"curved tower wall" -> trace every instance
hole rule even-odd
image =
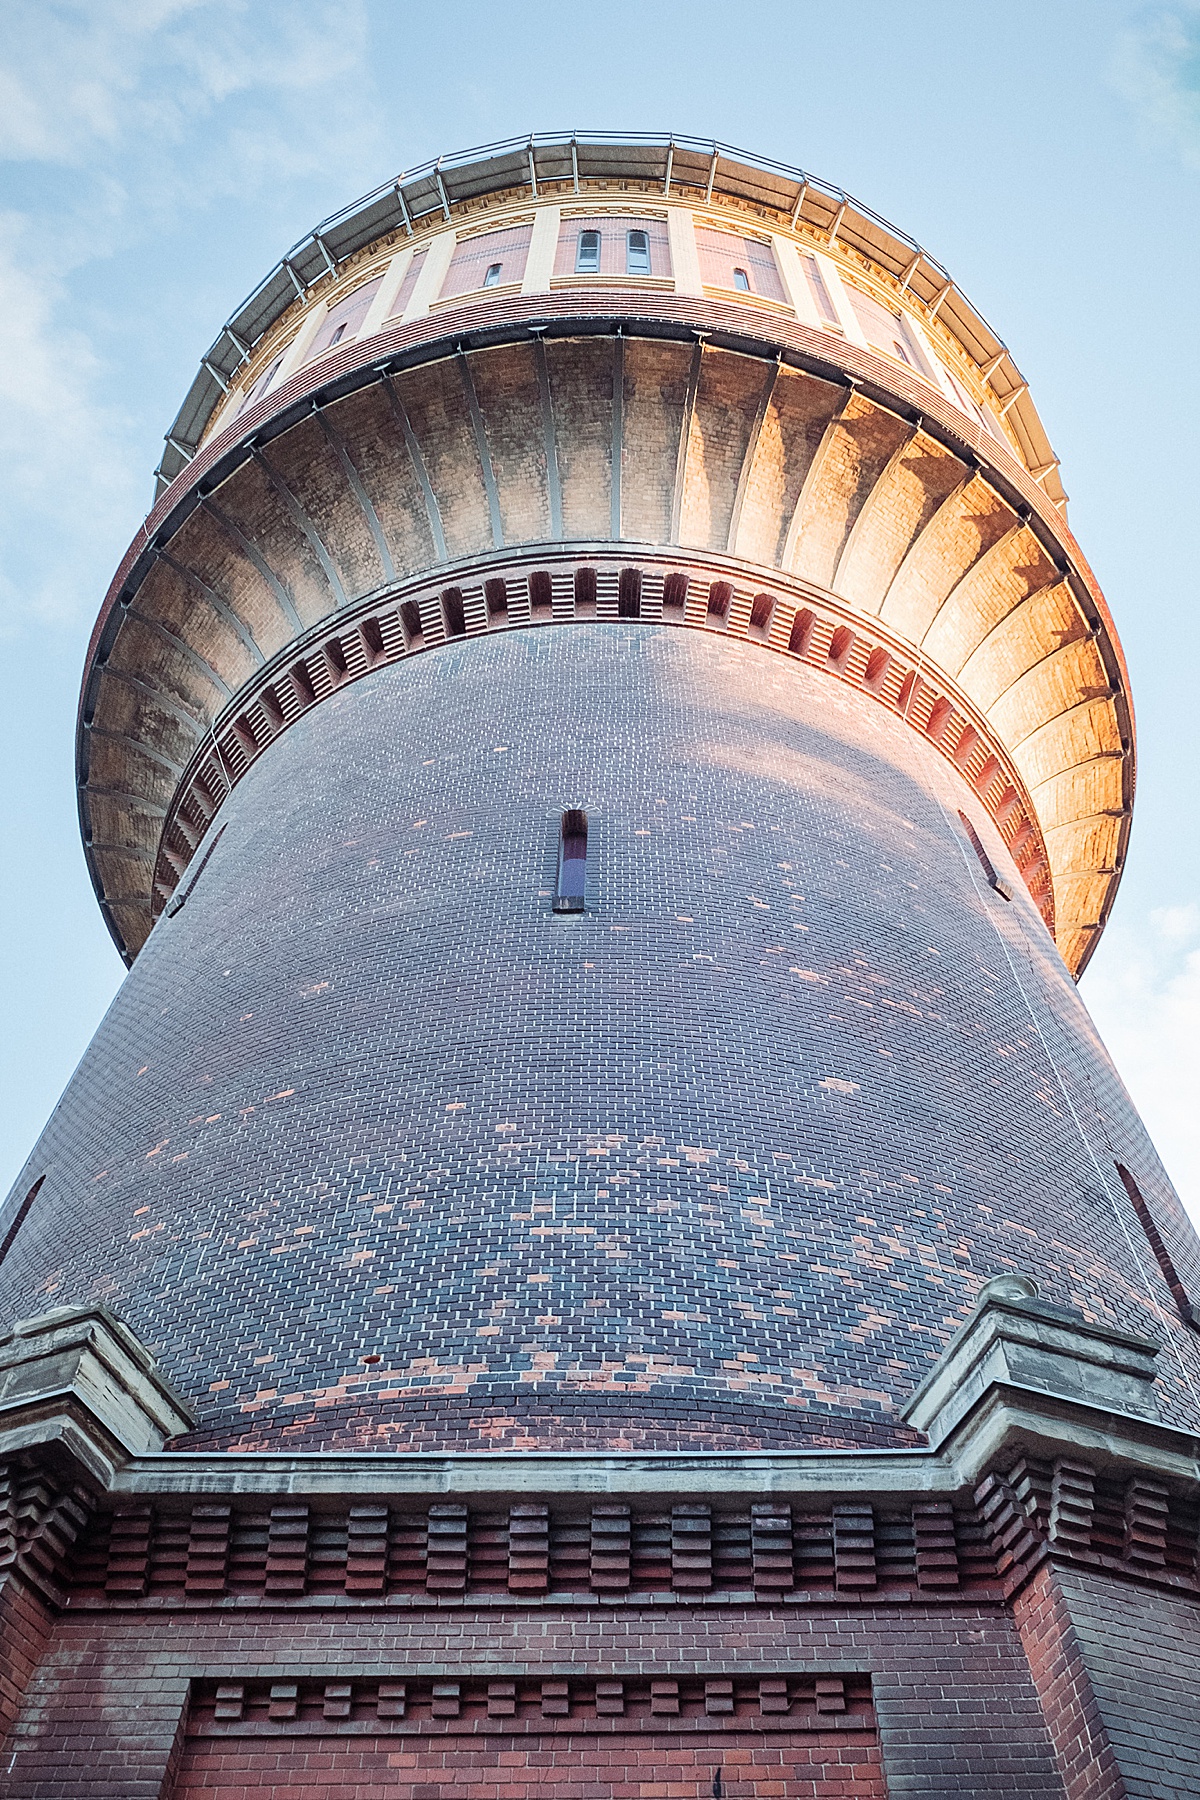
[[[0,1699],[14,1796],[311,1793],[532,1796],[550,1765],[609,1800],[652,1765],[684,1794],[1183,1795],[1197,1754],[1183,1702],[1154,1724],[1162,1694],[1200,1662],[1197,1623],[1200,1247],[1074,988],[1111,907],[1128,840],[1135,751],[1127,675],[1104,600],[1067,526],[1057,463],[1014,359],[933,258],[817,180],[694,144],[543,139],[416,172],[329,221],[270,275],[214,343],[170,433],[155,506],[113,580],[90,646],[79,721],[81,825],[98,898],[131,971],[0,1217],[0,1301],[15,1330],[0,1346]],[[564,814],[587,815],[583,910],[557,910]]]
[[[716,634],[617,621],[500,633],[375,672],[309,712],[257,760],[228,803],[186,905],[155,928],[35,1156],[54,1171],[2,1270],[12,1314],[100,1296],[131,1321],[198,1406],[197,1446],[442,1448],[510,1444],[682,1448],[915,1443],[899,1409],[972,1307],[982,1279],[1008,1268],[1033,1272],[1047,1296],[1120,1328],[1169,1336],[1195,1371],[1194,1345],[1147,1247],[1131,1262],[1132,1213],[1115,1162],[1131,1167],[1177,1241],[1187,1224],[998,833],[959,775],[907,725],[851,686]],[[559,817],[574,804],[589,812],[587,913],[553,913]],[[1014,898],[990,888],[962,818],[964,809]],[[1171,1366],[1162,1375],[1186,1418],[1186,1382]]]

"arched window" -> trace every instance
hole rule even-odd
[[[629,230],[627,234],[626,259],[626,272],[631,275],[649,275],[651,271],[651,263],[649,237],[645,229],[638,228]]]
[[[575,273],[592,274],[599,273],[600,267],[601,235],[598,229],[583,229],[578,235],[575,265]]]

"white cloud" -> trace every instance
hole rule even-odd
[[[8,0],[0,65],[0,158],[83,167],[122,151],[162,178],[191,127],[239,100],[260,111],[251,131],[265,129],[286,168],[359,147],[372,128],[369,95],[364,93],[363,64],[367,28],[365,6],[352,0],[312,0],[301,6],[282,0],[83,0],[51,7],[45,0]],[[320,104],[299,117],[287,114],[287,100],[320,96]],[[218,136],[205,147],[204,162],[226,148]],[[244,122],[230,135],[245,140]],[[270,111],[285,102],[283,117]]]
[[[1112,923],[1082,984],[1082,994],[1186,1206],[1200,1225],[1200,1096],[1197,1091],[1198,1046],[1200,1042],[1200,905],[1155,909],[1144,920]]]
[[[8,473],[0,494],[0,628],[13,629],[28,619],[80,623],[93,608],[151,490],[137,387],[84,327],[96,267],[124,255],[147,324],[154,320],[156,235],[189,221],[217,236],[203,215],[232,202],[278,219],[310,185],[350,197],[386,167],[380,111],[373,98],[363,0],[7,0],[0,50],[0,152],[10,201],[0,216],[0,320],[3,324],[3,366],[0,370],[0,453]],[[263,242],[264,267],[283,245]],[[150,439],[170,421],[153,420]]]
[[[1180,4],[1143,12],[1136,22],[1118,36],[1110,73],[1113,84],[1140,116],[1148,137],[1173,151],[1187,165],[1200,168],[1200,2],[1185,0]]]
[[[97,399],[98,363],[85,334],[63,322],[63,285],[51,268],[41,267],[20,214],[0,213],[0,318],[3,322],[4,354],[0,361],[0,462],[6,473],[0,492],[0,619],[8,624],[29,613],[46,622],[65,622],[79,616],[78,576],[99,558],[116,559],[125,527],[148,488],[143,473],[134,474],[126,457],[127,421]],[[83,609],[94,608],[100,595],[89,591]]]

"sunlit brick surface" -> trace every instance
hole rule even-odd
[[[419,1448],[535,1443],[576,1447],[892,1444],[915,1441],[896,1414],[992,1273],[1013,1265],[1034,1272],[1047,1297],[1174,1344],[1160,1359],[1168,1414],[1194,1346],[1149,1255],[1132,1257],[1113,1155],[1130,1165],[1179,1245],[1176,1203],[1069,979],[984,812],[945,761],[864,694],[748,645],[636,623],[511,631],[378,670],[312,710],[256,762],[221,815],[226,829],[182,910],[158,924],[29,1165],[48,1180],[0,1275],[5,1317],[99,1295],[129,1320],[202,1413],[194,1446]],[[590,812],[588,914],[558,919],[551,910],[559,813],[575,804]],[[989,889],[957,818],[963,806],[1018,894],[1010,905]]]

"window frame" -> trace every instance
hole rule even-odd
[[[561,814],[559,825],[558,858],[553,907],[555,914],[582,914],[586,909],[586,890],[588,874],[589,822],[587,812],[581,808],[569,808]]]
[[[652,258],[649,233],[644,226],[628,227],[625,233],[625,272],[627,276],[648,277],[652,275]],[[634,267],[635,256],[644,260],[644,267]],[[634,239],[641,239],[640,244],[635,247]]]
[[[574,267],[574,272],[578,274],[599,276],[602,250],[602,233],[594,227],[580,227],[576,235],[576,253]],[[584,239],[594,239],[594,255],[585,262],[584,257]]]

